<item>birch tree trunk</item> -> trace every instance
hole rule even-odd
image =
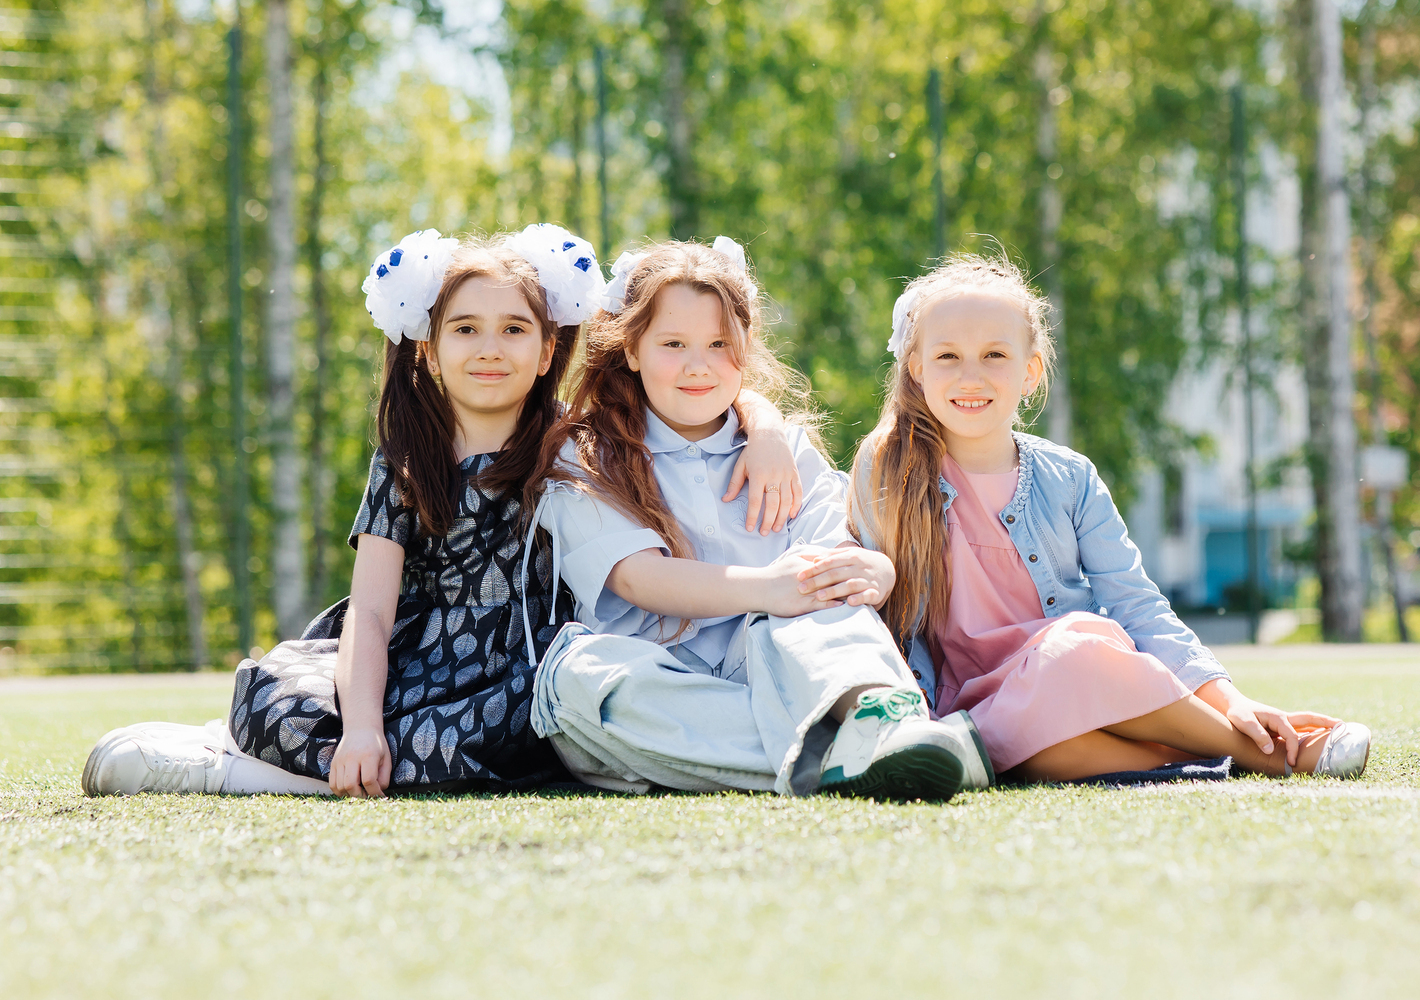
[[[327,586],[327,512],[329,489],[327,462],[326,391],[330,318],[324,283],[321,234],[328,156],[325,145],[328,79],[326,46],[322,43],[315,48],[316,70],[313,85],[315,112],[313,127],[313,180],[307,223],[307,263],[310,276],[310,295],[314,326],[315,367],[311,403],[310,488],[312,533],[312,593],[315,602],[308,610],[308,617],[313,617],[324,603]]]
[[[169,398],[170,496],[183,590],[189,642],[189,670],[199,670],[207,665],[208,655],[205,637],[205,607],[199,578],[200,556],[195,547],[192,508],[189,494],[182,387],[183,375],[182,345],[164,276],[174,269],[165,249],[158,253],[159,274],[154,277],[149,291],[153,321],[162,331],[167,353],[165,379]],[[171,166],[165,152],[163,119],[167,94],[160,92],[155,63],[150,63],[147,78],[149,112],[153,122],[149,145],[150,168],[153,183],[159,192],[166,192]],[[152,0],[146,6],[150,44],[156,47],[161,34],[160,11]],[[161,194],[160,220],[165,233],[173,230],[172,212],[166,196]]]
[[[1376,210],[1374,157],[1375,125],[1373,114],[1378,98],[1375,74],[1377,0],[1366,0],[1361,13],[1360,51],[1358,71],[1363,157],[1361,167],[1360,245],[1363,273],[1362,333],[1366,353],[1369,396],[1369,443],[1378,446],[1387,445],[1387,437],[1382,420],[1383,389],[1375,328],[1375,309],[1378,297],[1376,275]],[[1405,616],[1405,604],[1394,551],[1393,492],[1382,488],[1375,496],[1375,541],[1386,570],[1386,578],[1396,619],[1398,636],[1401,642],[1410,642]]]
[[[691,56],[691,23],[685,0],[663,0],[661,10],[666,28],[664,48],[664,79],[668,141],[668,189],[671,217],[671,235],[677,239],[691,239],[697,235],[698,213],[698,196],[693,156],[693,130],[687,105],[687,73]]]
[[[1365,589],[1362,578],[1359,493],[1357,479],[1357,435],[1353,409],[1355,390],[1352,364],[1351,265],[1351,218],[1344,166],[1342,104],[1345,92],[1341,16],[1334,0],[1312,0],[1312,19],[1319,60],[1317,81],[1316,200],[1318,239],[1314,241],[1316,262],[1312,275],[1320,312],[1314,366],[1325,366],[1310,377],[1312,414],[1313,450],[1321,460],[1313,462],[1313,474],[1322,476],[1316,491],[1318,502],[1318,571],[1320,575],[1323,635],[1330,641],[1359,641]]]
[[[1050,304],[1056,351],[1055,378],[1050,386],[1046,415],[1046,436],[1059,444],[1069,446],[1072,432],[1072,409],[1062,267],[1057,236],[1063,214],[1063,199],[1056,182],[1060,174],[1057,158],[1057,105],[1055,97],[1059,84],[1055,64],[1055,54],[1049,42],[1049,22],[1040,24],[1040,40],[1034,56],[1034,71],[1041,97],[1037,136],[1037,148],[1042,182],[1039,199],[1040,239],[1041,258],[1038,265]]]
[[[205,607],[199,576],[201,557],[196,549],[192,509],[189,492],[182,388],[183,374],[181,337],[164,289],[160,287],[155,290],[155,305],[162,310],[162,321],[166,324],[168,352],[166,378],[170,402],[171,503],[185,603],[189,643],[189,670],[201,670],[209,663],[205,633]]]
[[[296,256],[296,235],[294,209],[294,162],[289,19],[289,0],[272,0],[266,6],[267,73],[270,91],[270,198],[268,225],[270,264],[267,328],[268,368],[268,412],[272,465],[272,499],[274,527],[272,542],[273,600],[280,639],[297,638],[306,622],[306,580],[303,539],[301,463],[296,447],[294,422],[295,310],[293,278]]]

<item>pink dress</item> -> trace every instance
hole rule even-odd
[[[998,515],[1013,499],[1019,471],[997,474],[967,474],[948,456],[943,463],[943,475],[959,492],[947,515],[950,597],[946,625],[938,631],[934,658],[938,672],[937,709],[942,715],[966,708],[977,726],[997,774],[1062,741],[1163,708],[1191,693],[1155,656],[1139,652],[1126,632],[1115,621],[1089,612],[1074,612],[1052,619],[1044,617],[1037,589]]]

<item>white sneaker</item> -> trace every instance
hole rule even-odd
[[[114,730],[104,736],[91,751],[81,778],[82,789],[88,796],[129,795],[146,792],[215,794],[220,791],[226,772],[226,755],[220,742],[213,740],[207,728],[163,723],[147,723]]]
[[[1341,778],[1359,777],[1367,764],[1371,742],[1371,732],[1365,725],[1354,722],[1341,722],[1330,730],[1317,763],[1312,773]]]
[[[820,781],[820,791],[876,798],[946,800],[963,788],[987,788],[995,778],[980,737],[967,712],[959,712],[933,723],[917,688],[865,692],[843,722],[823,762]]]

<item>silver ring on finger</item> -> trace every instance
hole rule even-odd
[[[777,485],[765,486],[765,493],[779,493],[781,488]]]

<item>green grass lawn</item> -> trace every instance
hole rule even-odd
[[[0,681],[0,997],[357,997],[550,995],[583,997],[1014,996],[1087,997],[1415,997],[1420,984],[1420,653],[1396,647],[1291,647],[1223,652],[1241,687],[1258,697],[1367,721],[1378,739],[1365,780],[1251,780],[1133,790],[1038,787],[963,794],[944,806],[736,795],[629,798],[540,795],[371,802],[221,797],[82,798],[77,781],[90,744],[110,727],[152,717],[197,723],[226,713],[228,677]]]

